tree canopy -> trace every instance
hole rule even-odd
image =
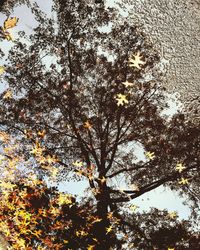
[[[164,88],[156,71],[156,65],[160,58],[142,31],[127,19],[123,18],[115,8],[106,8],[103,1],[69,1],[53,0],[52,17],[45,15],[35,3],[31,6],[38,25],[29,37],[22,31],[18,33],[20,37],[14,40],[5,65],[1,65],[1,80],[10,86],[1,94],[0,105],[0,114],[2,130],[13,134],[21,143],[20,151],[29,162],[38,179],[44,181],[48,176],[58,183],[62,180],[79,180],[84,178],[88,182],[90,195],[84,198],[89,199],[92,209],[90,214],[99,220],[88,228],[86,246],[81,240],[77,246],[72,232],[70,235],[72,243],[65,246],[73,249],[83,248],[92,249],[122,249],[122,245],[127,242],[141,249],[183,249],[182,238],[189,244],[192,236],[185,232],[184,224],[176,223],[166,227],[167,219],[158,216],[159,212],[138,215],[134,213],[135,207],[130,201],[162,185],[167,186],[184,194],[193,202],[193,212],[198,209],[199,195],[199,128],[188,121],[186,122],[183,114],[179,113],[170,118],[165,115],[164,111],[168,106]],[[7,19],[2,26],[2,39],[11,41],[10,32],[21,21],[13,17]],[[116,185],[117,178],[123,178],[127,188],[123,189]],[[158,220],[161,224],[148,227],[151,217]],[[54,191],[42,186],[42,192],[47,192],[49,196],[54,196]],[[181,238],[170,238],[176,231],[180,232]],[[19,181],[18,193],[23,192],[23,182]],[[68,211],[62,225],[67,227]],[[167,235],[161,244],[157,239],[163,235]],[[61,236],[69,229],[62,228]],[[85,218],[87,222],[88,211],[85,211]],[[136,146],[141,150],[139,156]],[[53,204],[44,203],[48,207]],[[32,189],[25,186],[26,190]],[[41,231],[47,230],[41,227]],[[127,212],[126,203],[129,208]],[[42,241],[43,236],[38,240]]]

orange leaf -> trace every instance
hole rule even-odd
[[[4,29],[8,29],[12,28],[16,26],[19,19],[16,17],[12,17],[14,18],[7,18],[9,19],[5,20],[4,25]]]

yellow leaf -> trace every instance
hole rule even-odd
[[[39,137],[44,138],[45,136],[45,130],[41,130],[43,131],[38,131],[38,133],[37,133]]]
[[[85,236],[89,234],[83,230],[78,230],[80,231],[76,231],[76,235],[77,237],[81,236]]]
[[[60,209],[52,206],[49,211],[53,216],[55,216],[59,215],[60,211]]]
[[[126,87],[131,87],[135,84],[128,81],[126,81],[121,83]]]
[[[131,211],[134,212],[135,212],[135,210],[139,207],[135,205],[131,205],[130,208]]]
[[[87,248],[87,250],[94,250],[95,249],[95,245],[88,245]]]
[[[155,157],[155,153],[153,152],[146,152],[145,154],[148,159],[153,160]]]
[[[37,142],[36,141],[35,148],[34,146],[30,152],[31,153],[37,156],[39,156],[43,154],[41,153],[45,150],[41,148],[39,143]]]
[[[113,229],[112,225],[110,225],[110,226],[106,228],[106,234],[110,233]]]
[[[12,97],[12,92],[13,91],[9,90],[4,94],[3,99],[11,99]]]
[[[9,182],[7,182],[1,181],[0,183],[0,187],[3,187],[5,189],[14,189],[12,188],[16,187],[16,185]]]
[[[74,166],[78,167],[82,167],[83,166],[83,162],[77,160],[71,164],[75,165]]]
[[[6,132],[2,131],[0,131],[0,141],[2,141],[4,143],[8,143],[10,139],[10,137]]]
[[[83,128],[90,129],[92,128],[92,126],[89,121],[86,121],[83,126],[85,127]]]
[[[42,236],[42,231],[40,230],[36,230],[33,232],[30,233],[38,238],[40,238],[41,234]]]
[[[186,167],[181,163],[177,163],[176,168],[176,169],[180,174]]]
[[[66,194],[64,194],[60,193],[58,199],[58,203],[59,205],[68,204],[72,204],[72,200],[70,195]]]
[[[141,60],[142,56],[141,56],[139,51],[138,50],[137,54],[133,55],[134,59],[130,59],[129,62],[130,63],[129,66],[131,67],[135,67],[139,69],[141,69],[140,64],[144,65],[145,63],[146,62]]]
[[[57,168],[53,168],[50,170],[52,177],[56,177],[59,171]]]
[[[124,95],[120,93],[121,94],[117,94],[117,97],[115,99],[117,100],[117,104],[118,106],[122,105],[123,107],[123,105],[128,103],[128,101],[126,95]]]
[[[106,178],[103,176],[102,178],[98,178],[98,181],[99,179],[101,183],[102,183],[106,182]]]
[[[4,25],[4,29],[8,29],[12,28],[16,26],[19,19],[16,17],[12,17],[14,18],[7,18],[9,19],[5,20]]]
[[[17,249],[25,248],[26,241],[25,240],[21,238],[22,239],[18,239],[16,243],[19,248]]]
[[[103,220],[98,217],[94,217],[94,219],[91,224],[97,223]]]
[[[57,161],[56,157],[53,155],[54,156],[48,155],[47,155],[45,159],[48,164],[56,163]]]
[[[184,184],[189,184],[188,181],[187,177],[185,180],[185,178],[181,178],[181,180],[177,183],[181,184],[186,185]]]
[[[10,32],[9,32],[5,30],[4,32],[3,30],[4,38],[9,41],[13,41],[14,40],[13,37]]]
[[[168,213],[168,214],[171,219],[175,219],[177,217],[177,213],[175,211]]]
[[[5,72],[5,68],[2,66],[0,66],[0,75],[4,73]]]

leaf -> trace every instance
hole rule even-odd
[[[1,181],[0,183],[0,187],[4,188],[5,189],[11,189],[12,190],[15,186],[16,188],[16,185],[9,182],[7,182]]]
[[[4,29],[8,29],[12,28],[16,26],[19,19],[20,18],[14,17],[12,18],[8,18],[8,19],[4,21]]]
[[[90,129],[92,128],[92,126],[89,121],[86,121],[83,126],[85,127],[83,128]]]
[[[153,152],[149,152],[149,151],[145,153],[146,157],[151,160],[153,160],[155,157],[155,153]]]
[[[177,214],[178,213],[174,211],[169,213],[168,212],[168,216],[172,219],[174,219],[178,217]]]
[[[176,168],[176,169],[180,174],[186,167],[181,163],[177,163]]]
[[[106,234],[110,233],[113,229],[113,226],[111,224],[110,226],[106,228]]]
[[[3,33],[5,39],[9,41],[13,41],[14,40],[11,34],[11,33],[6,30],[4,30]]]
[[[95,249],[95,245],[88,245],[87,248],[87,250],[94,250]]]
[[[44,138],[45,136],[45,130],[41,130],[43,131],[38,131],[38,133],[37,133],[39,137]]]
[[[131,205],[130,208],[131,211],[134,212],[135,212],[138,207],[139,206],[133,205]]]
[[[144,65],[146,62],[141,60],[142,56],[141,57],[139,50],[136,55],[133,55],[134,59],[130,59],[129,62],[130,63],[129,66],[131,67],[135,67],[139,69],[141,69],[140,64]]]
[[[77,160],[71,164],[75,165],[74,166],[78,167],[82,167],[83,166],[83,162]]]
[[[181,178],[181,180],[177,183],[185,185],[188,184],[189,184],[188,179],[186,178]]]
[[[129,87],[131,87],[135,84],[128,81],[124,81],[126,82],[122,82],[123,85],[128,88]]]
[[[117,104],[118,106],[122,105],[123,107],[123,105],[128,103],[128,101],[126,95],[124,95],[120,93],[121,94],[117,94],[117,97],[115,99],[117,100]]]
[[[11,90],[10,90],[6,91],[6,92],[3,97],[3,99],[10,99],[14,96],[13,95]]]
[[[0,66],[0,75],[4,73],[5,72],[5,68],[2,66]]]
[[[136,191],[140,191],[139,187],[135,184],[131,184],[130,186],[131,190]]]
[[[72,204],[72,200],[70,195],[66,194],[64,194],[60,193],[58,199],[58,203],[59,205],[68,204]]]

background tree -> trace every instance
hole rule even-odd
[[[49,163],[54,163],[58,170],[54,175],[59,180],[68,180],[71,175],[73,179],[87,178],[93,196],[92,201],[95,208],[95,215],[101,220],[92,228],[93,241],[90,249],[108,249],[112,247],[121,247],[119,237],[122,232],[120,213],[123,213],[123,204],[129,203],[133,199],[162,185],[167,185],[190,196],[197,208],[199,196],[198,172],[199,164],[199,129],[188,122],[184,123],[184,115],[179,114],[170,120],[165,117],[162,112],[167,106],[163,88],[159,85],[159,80],[153,73],[153,68],[158,61],[159,57],[141,31],[123,19],[115,9],[106,9],[103,2],[97,3],[90,1],[63,1],[55,0],[52,10],[56,18],[47,18],[35,4],[32,9],[38,22],[38,26],[29,38],[21,31],[21,38],[15,41],[14,45],[9,54],[3,78],[10,86],[1,96],[1,123],[8,131],[18,133],[18,136],[25,135],[23,142],[29,150],[25,150],[25,155],[29,160],[33,154],[39,166],[34,169],[41,178],[53,174],[48,167]],[[113,181],[122,176],[128,190],[122,190]],[[143,156],[142,160],[137,159],[136,144],[140,147]],[[116,221],[113,217],[120,220],[119,226]],[[149,250],[154,248],[149,242]]]
[[[19,0],[15,1],[11,0],[0,0],[0,10],[1,12],[7,14],[8,16],[10,12],[11,13],[13,11],[14,7],[15,7],[22,4],[28,4],[26,5],[30,6],[30,1],[28,0]]]
[[[54,187],[49,186],[35,175],[33,171],[34,159],[29,162],[20,153],[20,148],[19,139],[12,137],[3,131],[0,134],[1,147],[3,152],[0,156],[1,161],[0,165],[1,169],[0,194],[0,245],[1,249],[71,249],[86,248],[93,242],[92,237],[95,239],[92,232],[93,225],[98,222],[98,217],[95,215],[94,210],[90,201],[77,202],[75,197],[69,194],[59,191]],[[47,168],[50,169],[50,163]]]
[[[151,212],[140,213],[138,212],[134,213],[134,216],[129,213],[125,214],[122,220],[122,227],[126,228],[128,235],[126,245],[127,243],[127,249],[132,249],[134,245],[135,249],[143,249],[145,250],[153,248],[154,249],[189,249],[198,249],[199,245],[199,234],[192,229],[191,221],[184,220],[180,220],[176,212],[172,212],[170,213],[166,210],[151,209]]]
[[[19,183],[14,184],[10,182],[3,183],[1,187],[1,194],[0,203],[1,217],[0,230],[13,249],[77,249],[80,247],[84,247],[85,249],[90,242],[86,236],[90,233],[89,226],[91,227],[93,221],[95,221],[95,217],[86,212],[90,211],[88,206],[86,211],[86,204],[83,206],[78,206],[73,197],[67,194],[59,192],[54,188],[48,188],[45,183],[37,179],[30,178],[28,182],[24,182],[23,178]]]

